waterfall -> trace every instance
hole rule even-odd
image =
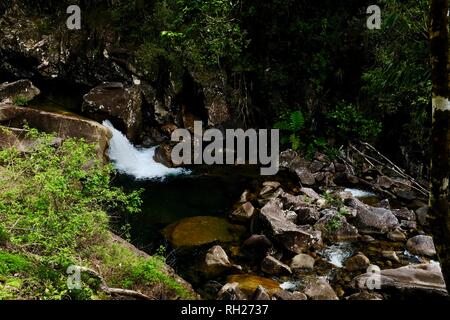
[[[124,134],[123,134],[112,125],[110,121],[106,120],[101,123],[112,131],[112,137],[109,143],[109,147],[108,154],[110,159],[114,164],[116,169],[120,172],[134,177],[139,180],[153,179],[158,178],[163,178],[168,175],[178,175],[188,172],[184,169],[178,168],[169,168],[157,162],[153,158],[156,147],[150,148],[137,148],[131,144]]]

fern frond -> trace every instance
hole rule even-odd
[[[303,115],[301,111],[294,111],[296,112],[292,112],[290,116],[290,130],[294,132],[301,131],[299,130],[303,129],[305,120]]]

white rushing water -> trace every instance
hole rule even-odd
[[[109,143],[109,147],[108,154],[110,159],[114,164],[116,169],[120,172],[134,177],[139,180],[153,179],[158,178],[163,178],[168,175],[177,175],[187,173],[186,170],[179,168],[169,168],[157,162],[153,158],[156,147],[146,149],[144,148],[137,148],[131,144],[124,134],[123,134],[112,125],[110,121],[106,120],[101,123],[112,131],[112,137]]]
[[[344,191],[344,192],[348,192],[352,194],[353,197],[358,198],[364,198],[376,196],[375,194],[369,191],[362,190],[358,189],[350,188],[346,188]]]

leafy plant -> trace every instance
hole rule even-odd
[[[286,137],[282,137],[281,143],[290,143],[291,149],[296,150],[300,149],[302,145],[299,135],[300,131],[304,128],[305,120],[303,115],[301,111],[296,111],[292,112],[286,112],[281,116],[279,121],[274,124],[274,128],[285,132],[289,135]]]
[[[15,105],[22,106],[26,106],[28,105],[30,101],[25,97],[21,96],[17,96],[14,100],[15,101],[13,101]]]

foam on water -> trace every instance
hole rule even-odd
[[[364,198],[376,196],[375,194],[371,192],[358,189],[351,188],[347,188],[343,191],[346,192],[348,192],[352,194],[353,197],[358,198]]]
[[[106,120],[101,123],[112,131],[112,137],[109,143],[109,147],[108,154],[110,159],[114,164],[116,169],[120,172],[134,177],[139,180],[145,180],[150,179],[163,178],[168,175],[177,175],[189,173],[187,170],[179,168],[169,168],[160,163],[156,162],[153,158],[156,147],[148,148],[137,148],[131,144],[124,134],[123,134],[112,125],[110,121]]]

